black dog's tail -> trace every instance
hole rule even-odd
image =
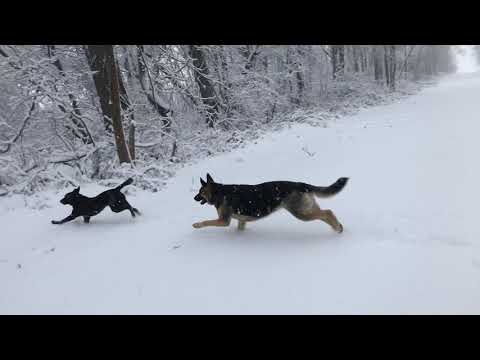
[[[315,195],[319,197],[324,198],[336,195],[337,194],[344,188],[347,183],[349,179],[350,178],[344,177],[340,177],[336,182],[331,185],[327,187],[322,187],[312,186],[311,185],[310,190],[315,193]]]
[[[133,182],[133,178],[130,178],[128,179],[124,182],[115,188],[116,190],[120,190],[124,187],[131,184]]]

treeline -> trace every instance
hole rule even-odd
[[[0,159],[11,169],[23,174],[53,164],[65,164],[84,173],[89,177],[101,177],[103,163],[111,160],[134,165],[138,162],[173,159],[186,146],[194,146],[194,137],[201,137],[202,129],[232,132],[254,127],[259,123],[266,124],[279,115],[298,109],[317,106],[333,86],[352,81],[373,81],[393,92],[400,82],[455,70],[451,46],[411,45],[305,45],[283,46],[250,45],[228,46],[169,45],[89,45],[69,46],[47,45],[22,46],[0,45],[0,83],[3,91],[0,95]],[[10,184],[13,180],[5,170],[0,173],[0,184]],[[82,159],[89,159],[88,171],[76,164]],[[111,157],[113,148],[116,153],[115,159]]]

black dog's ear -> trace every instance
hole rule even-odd
[[[207,173],[207,183],[214,183],[214,181],[212,177],[211,178],[210,174]]]
[[[204,186],[206,185],[206,183],[201,177],[200,179],[201,185]]]
[[[80,187],[77,187],[74,191],[74,192],[79,193],[80,189]]]

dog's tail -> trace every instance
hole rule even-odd
[[[313,192],[318,197],[325,198],[333,196],[337,194],[344,188],[347,183],[349,179],[350,178],[344,177],[340,177],[336,182],[331,185],[327,187],[319,187],[310,185],[310,189],[309,190]]]
[[[128,179],[124,182],[115,188],[116,190],[120,190],[124,187],[131,184],[133,182],[133,178],[130,178]]]

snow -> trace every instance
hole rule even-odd
[[[85,225],[79,220],[60,226],[51,225],[50,220],[63,218],[71,210],[58,202],[66,191],[37,193],[34,197],[13,196],[0,198],[0,225],[3,231],[0,246],[0,314],[368,314],[445,314],[480,313],[480,229],[475,225],[478,206],[478,151],[480,74],[470,73],[445,77],[438,85],[396,103],[367,109],[357,114],[339,118],[324,128],[297,123],[287,129],[268,134],[248,146],[181,168],[161,192],[133,191],[131,186],[124,189],[130,203],[144,214],[134,219],[126,212],[115,214],[106,210]],[[320,207],[332,209],[344,226],[344,234],[337,234],[322,222],[300,222],[283,210],[257,222],[248,223],[245,232],[237,231],[235,221],[227,228],[192,228],[194,222],[215,218],[215,208],[195,202],[193,198],[208,171],[217,182],[251,184],[275,180],[302,181],[325,187],[344,175],[351,179],[341,194],[329,199],[319,199]],[[81,186],[81,194],[92,196],[106,188],[96,185]]]

